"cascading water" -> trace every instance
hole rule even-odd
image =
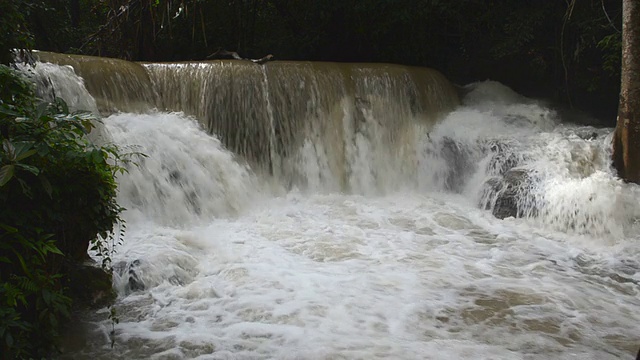
[[[22,72],[36,84],[37,96],[42,99],[48,101],[52,101],[56,97],[64,99],[68,106],[70,111],[86,111],[98,115],[99,111],[95,100],[86,88],[83,79],[76,76],[73,66],[61,66],[50,63],[39,63],[36,67],[24,65],[19,65]]]
[[[461,192],[471,199],[476,199],[481,207],[493,209],[497,216],[525,216],[561,231],[617,238],[635,234],[634,223],[640,216],[637,200],[639,195],[637,187],[623,184],[613,176],[610,162],[611,154],[611,129],[599,129],[588,126],[561,124],[557,114],[539,103],[519,96],[494,81],[470,85],[472,90],[466,98],[462,107],[452,113],[431,132],[428,150],[432,154],[427,163],[440,165],[437,169],[421,177],[436,183],[438,187]]]
[[[458,103],[454,88],[441,75],[433,70],[387,65],[276,62],[261,67],[249,62],[216,61],[205,63],[146,64],[160,99],[161,109],[173,111],[182,111],[196,117],[230,149],[248,160],[256,170],[264,169],[289,186],[318,190],[376,193],[405,182],[415,167],[414,141],[416,133],[423,133],[444,112],[453,108]]]
[[[610,130],[567,124],[544,104],[519,96],[496,82],[470,84],[461,105],[455,108],[455,96],[427,70],[398,67],[297,63],[262,66],[233,62],[145,65],[158,96],[155,107],[185,112],[115,113],[103,121],[115,144],[149,155],[120,179],[120,201],[127,209],[128,230],[125,241],[114,256],[119,324],[115,328],[115,346],[110,348],[108,310],[84,315],[80,345],[66,344],[65,358],[248,359],[598,359],[631,358],[638,346],[639,320],[640,245],[636,223],[639,213],[637,186],[620,183],[609,168]]]
[[[35,52],[35,57],[41,61],[72,66],[77,74],[83,78],[87,89],[95,99],[99,111],[103,114],[108,114],[119,111],[131,111],[136,112],[149,110],[155,108],[157,97],[148,75],[143,66],[139,64],[117,59],[104,58],[89,56],[78,56],[44,52]]]

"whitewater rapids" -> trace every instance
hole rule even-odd
[[[113,260],[133,272],[116,272],[115,286],[119,292],[113,349],[107,308],[85,315],[66,345],[64,357],[78,359],[632,359],[640,344],[640,245],[636,223],[639,213],[637,186],[623,184],[613,176],[608,159],[611,130],[561,124],[557,115],[543,105],[518,96],[497,83],[479,84],[462,105],[432,129],[419,133],[411,151],[416,168],[399,187],[372,175],[372,159],[381,146],[369,138],[356,139],[351,148],[350,192],[335,191],[333,183],[322,181],[322,150],[310,143],[301,145],[298,164],[318,181],[305,181],[306,187],[287,184],[257,172],[201,129],[195,120],[180,113],[116,114],[103,120],[115,143],[149,155],[120,179],[120,198],[128,224],[127,235]],[[497,219],[482,204],[486,178],[497,175],[496,164],[505,156],[482,148],[486,139],[502,141],[518,167],[535,173],[534,200],[538,217]],[[452,174],[450,159],[440,153],[442,139],[453,139],[468,165]],[[131,273],[145,289],[130,289]],[[450,176],[462,177],[453,187]]]

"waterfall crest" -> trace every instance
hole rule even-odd
[[[127,112],[146,112],[156,107],[157,96],[147,73],[142,65],[136,63],[118,59],[79,55],[71,55],[39,51],[34,53],[35,57],[42,62],[47,62],[55,64],[72,66],[76,74],[84,79],[85,86],[95,100],[99,111],[103,116],[120,111]]]
[[[416,184],[417,145],[436,121],[459,104],[458,94],[452,84],[440,73],[432,69],[386,64],[353,64],[298,62],[270,62],[263,66],[244,61],[219,61],[147,64],[139,64],[113,59],[37,52],[40,60],[72,66],[85,80],[87,89],[95,97],[100,113],[109,114],[117,111],[146,112],[153,110],[183,112],[198,119],[202,126],[221,140],[224,146],[247,161],[256,172],[272,175],[287,188],[297,187],[314,190],[374,193],[404,185],[411,186]]]
[[[430,69],[381,64],[351,64],[292,62],[275,62],[260,66],[248,62],[228,61],[213,61],[204,63],[149,64],[145,65],[160,96],[161,110],[182,111],[196,117],[232,151],[243,156],[251,163],[292,185],[333,190],[360,188],[351,174],[363,169],[357,144],[364,142],[384,156],[375,158],[375,163],[366,165],[372,173],[371,187],[384,188],[384,182],[396,182],[402,179],[382,179],[382,174],[389,163],[403,163],[404,167],[411,167],[406,162],[416,160],[402,156],[414,142],[413,136],[416,132],[425,133],[443,113],[452,109],[459,103],[454,87],[439,73]]]

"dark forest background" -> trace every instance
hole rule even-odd
[[[326,0],[320,1],[276,0],[6,0],[0,7],[3,24],[0,29],[6,34],[1,45],[5,48],[26,39],[34,49],[122,58],[137,61],[164,61],[203,60],[219,48],[238,52],[242,57],[259,58],[272,53],[276,60],[296,60],[358,62],[385,62],[436,68],[458,85],[488,79],[497,80],[528,96],[546,99],[555,104],[585,111],[611,126],[615,125],[620,79],[621,0],[548,0],[544,1],[484,0]]]

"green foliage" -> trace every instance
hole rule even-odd
[[[119,223],[122,209],[116,202],[117,186],[114,175],[123,170],[118,149],[113,145],[97,146],[86,137],[94,127],[95,119],[89,114],[70,114],[66,104],[58,98],[52,103],[36,102],[32,87],[13,70],[5,66],[0,66],[0,81],[4,84],[0,94],[0,249],[0,353],[7,358],[47,357],[51,354],[62,320],[69,316],[71,301],[64,293],[63,278],[66,262],[85,260],[89,246],[106,254],[105,261],[109,261],[106,242],[114,239],[114,226]]]
[[[621,46],[622,40],[620,32],[616,32],[602,38],[597,44],[597,47],[603,51],[603,69],[610,75],[616,78],[620,76],[621,55],[622,51]]]
[[[12,59],[11,49],[22,49],[26,48],[30,49],[33,45],[33,37],[31,33],[28,29],[28,15],[31,8],[31,2],[20,0],[7,0],[5,1],[0,1],[0,14],[2,14],[2,21],[0,21],[0,64],[9,64]]]

